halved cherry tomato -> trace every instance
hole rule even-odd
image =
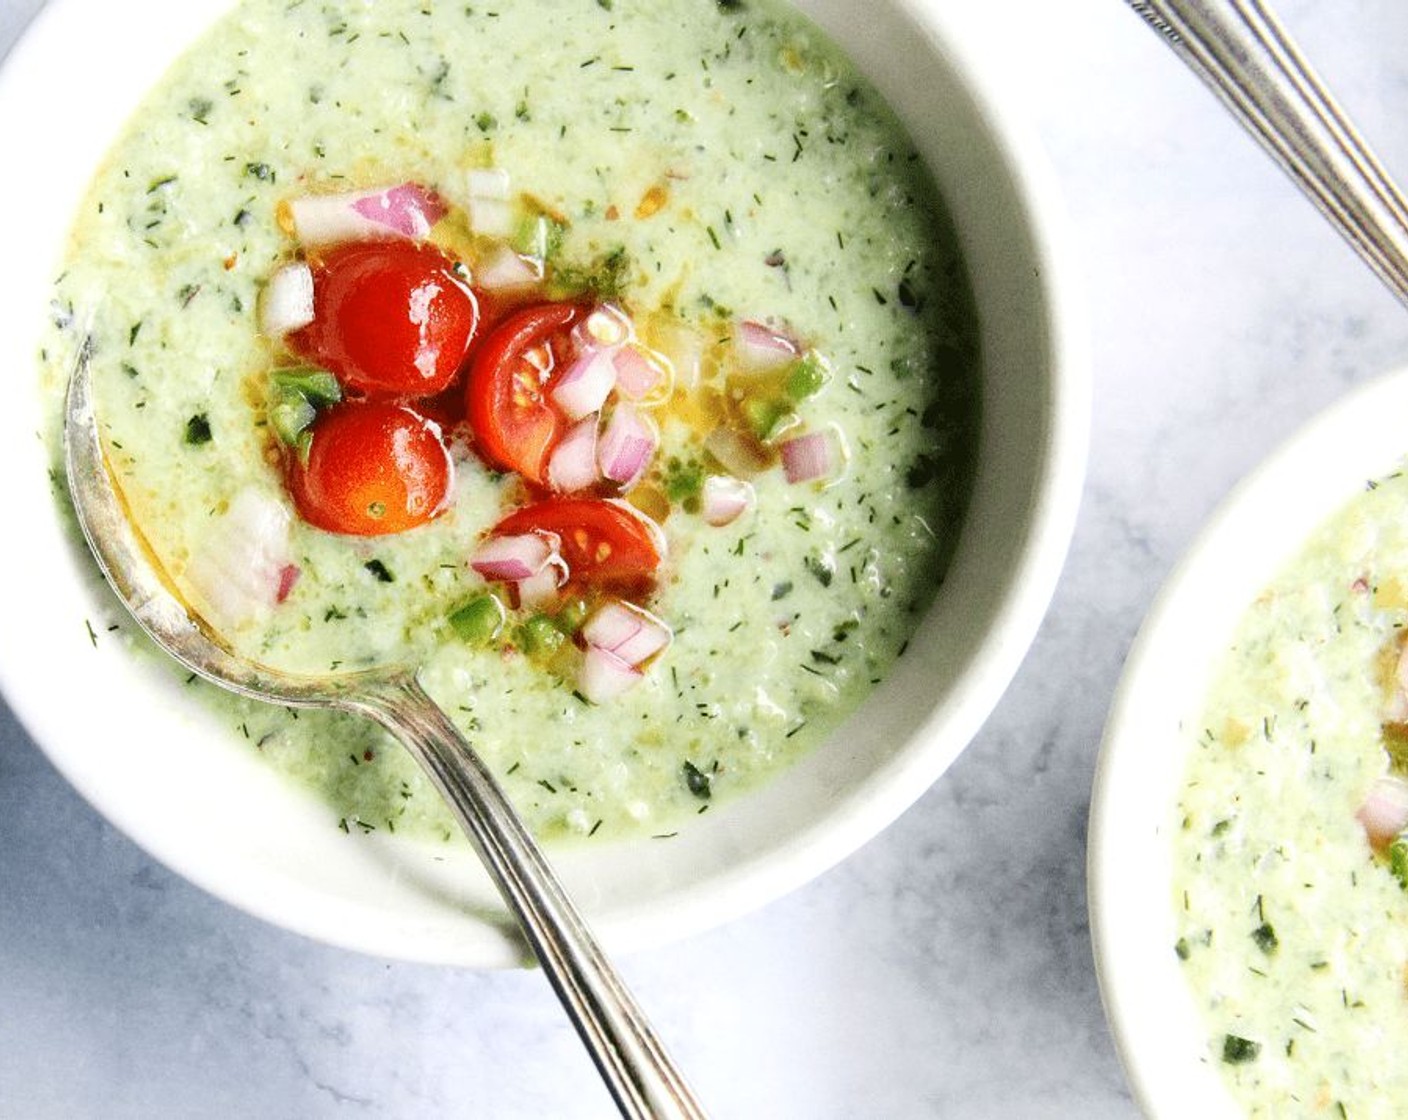
[[[568,583],[600,587],[641,589],[651,582],[665,554],[664,532],[655,522],[624,502],[607,499],[563,497],[546,499],[520,508],[496,524],[491,535],[516,535],[536,531],[555,533],[560,539],[560,554],[568,566]]]
[[[334,247],[313,263],[314,322],[288,336],[289,347],[305,359],[337,374],[349,387],[371,396],[427,396],[444,390],[455,380],[477,331],[480,312],[475,294],[455,270],[455,262],[433,246],[402,241],[353,242]]]
[[[367,536],[397,533],[425,523],[447,506],[454,466],[435,425],[405,405],[371,401],[347,401],[325,410],[308,430],[307,454],[293,457],[289,471],[289,488],[299,513],[310,524],[332,532]]]
[[[559,302],[532,305],[508,315],[480,344],[470,365],[466,388],[467,415],[478,452],[493,468],[517,472],[536,485],[546,485],[546,465],[566,423],[547,397],[548,384],[555,370],[566,358],[571,328],[586,310],[579,303]]]

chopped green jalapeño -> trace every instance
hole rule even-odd
[[[1400,834],[1392,841],[1388,849],[1389,868],[1393,874],[1404,888],[1408,890],[1408,831]]]
[[[269,422],[282,442],[291,447],[300,448],[304,441],[304,434],[315,418],[319,410],[340,401],[342,396],[341,388],[335,376],[330,372],[312,367],[292,367],[273,370],[270,374]]]
[[[450,626],[460,639],[469,645],[487,645],[500,635],[507,615],[503,605],[496,596],[487,593],[476,597],[455,610],[449,617]]]
[[[824,356],[813,349],[807,351],[792,368],[787,381],[787,394],[795,401],[799,402],[816,395],[827,385],[831,378],[830,366]]]

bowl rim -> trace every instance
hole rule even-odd
[[[894,760],[863,804],[848,802],[826,826],[794,838],[744,875],[721,876],[673,893],[670,906],[625,907],[593,919],[604,944],[623,952],[677,940],[746,913],[814,878],[868,841],[915,802],[979,731],[1015,674],[1044,616],[1064,563],[1079,505],[1089,434],[1090,382],[1084,314],[1057,183],[1034,134],[1015,107],[1016,93],[991,77],[985,59],[955,32],[938,6],[911,0],[893,0],[890,10],[948,67],[988,138],[1022,216],[1027,255],[1020,263],[1034,270],[1043,319],[1039,326],[1046,381],[1041,445],[1036,450],[1029,516],[1012,562],[1010,585],[947,718],[944,750],[912,751]],[[381,956],[488,967],[521,965],[518,944],[490,921],[484,936],[451,945],[435,935],[408,947],[392,930],[367,930],[333,898],[321,899],[316,921],[298,903],[299,884],[292,880],[263,881],[256,896],[229,866],[207,864],[153,834],[133,813],[117,810],[51,742],[64,732],[40,690],[28,688],[33,667],[8,646],[0,648],[0,693],[34,741],[82,796],[148,853],[203,889],[263,919],[322,941]],[[94,0],[49,0],[0,66],[0,103],[13,103],[43,65],[42,55],[93,5]],[[175,16],[165,32],[177,44],[191,38],[180,29],[202,26],[230,0],[154,0],[153,10]],[[810,0],[797,6],[823,23],[845,11],[848,0]]]

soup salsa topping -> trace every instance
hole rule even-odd
[[[298,197],[280,204],[278,222],[295,243],[291,255],[270,276],[260,304],[261,328],[290,358],[268,374],[265,414],[289,497],[300,519],[329,533],[371,537],[414,531],[451,508],[457,462],[451,447],[461,440],[483,469],[517,478],[510,505],[466,561],[485,581],[484,591],[453,608],[451,632],[470,644],[511,644],[563,676],[590,702],[607,701],[632,686],[671,643],[671,627],[648,608],[668,549],[662,523],[678,508],[715,526],[727,525],[751,508],[753,476],[778,468],[790,484],[826,486],[844,471],[848,448],[839,428],[808,423],[806,404],[831,381],[829,362],[785,324],[735,318],[713,336],[673,337],[675,359],[645,342],[631,314],[611,291],[609,259],[592,275],[561,275],[553,266],[562,221],[512,191],[501,168],[469,171],[461,207],[421,183]],[[659,417],[682,419],[691,437],[686,468],[678,454],[663,460]],[[296,564],[277,565],[272,610],[285,601],[299,574]],[[720,373],[706,384],[697,371],[706,361]]]

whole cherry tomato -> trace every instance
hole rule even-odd
[[[546,396],[553,374],[567,357],[572,326],[584,315],[584,307],[574,302],[534,304],[512,313],[491,331],[478,347],[471,362],[466,383],[467,417],[480,455],[497,470],[515,471],[537,485],[546,485],[546,464],[565,426],[565,420]]]
[[[332,532],[367,536],[397,533],[425,523],[447,506],[454,468],[436,426],[407,406],[386,402],[352,400],[337,404],[320,414],[308,430],[306,453],[294,457],[289,468],[289,488],[301,517],[312,525]]]
[[[428,396],[445,390],[457,376],[478,328],[479,309],[476,295],[455,270],[455,262],[433,246],[403,241],[376,241],[338,244],[313,262],[314,320],[288,336],[289,347],[310,362],[335,373],[346,385],[371,397]]]
[[[655,522],[624,502],[607,499],[567,497],[546,499],[520,508],[496,523],[491,535],[515,535],[538,531],[554,533],[560,538],[560,553],[568,568],[568,582],[580,585],[641,590],[651,582],[666,550],[663,532]]]

